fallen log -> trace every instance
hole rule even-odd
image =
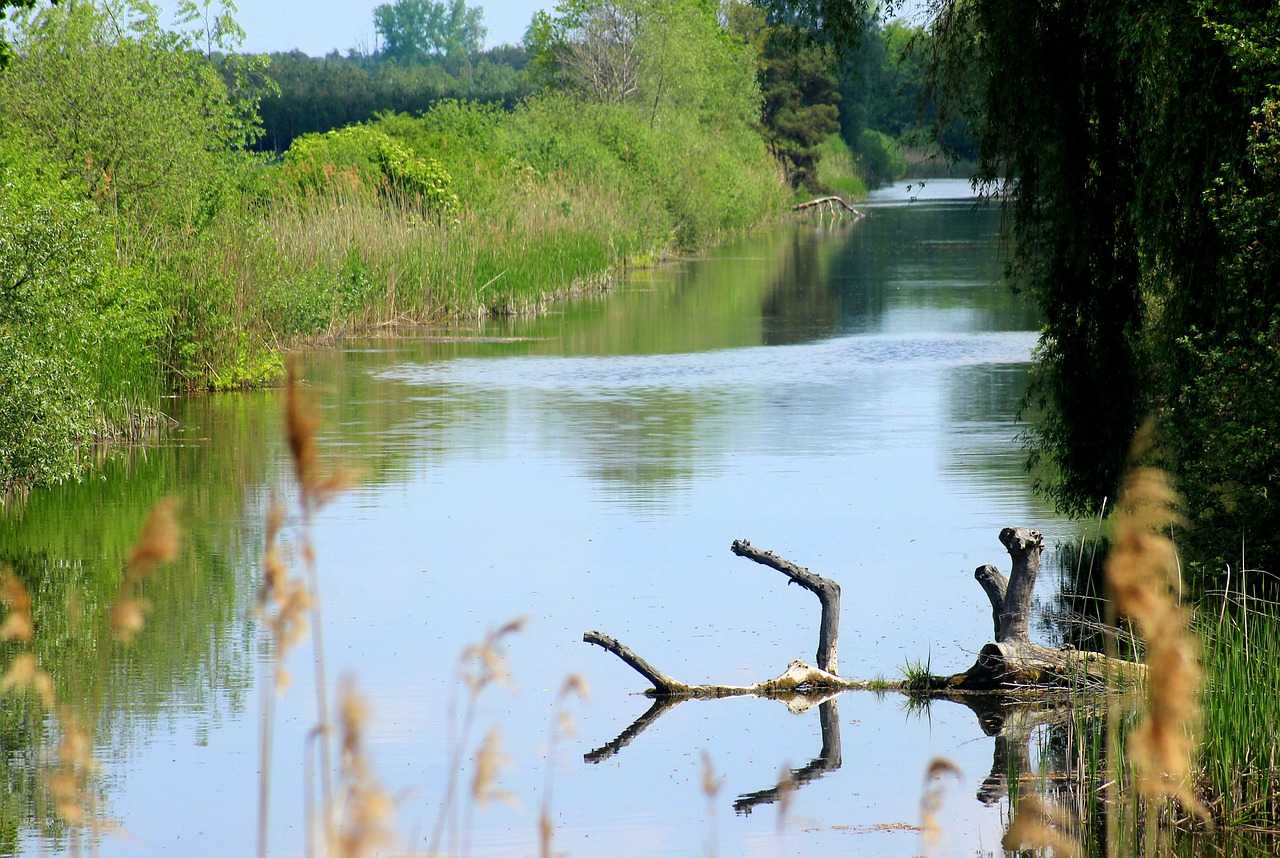
[[[792,661],[784,673],[776,677],[748,686],[736,686],[716,684],[690,685],[671,678],[655,668],[629,648],[612,637],[598,631],[586,631],[583,636],[584,642],[595,644],[612,653],[651,682],[654,687],[643,693],[652,698],[697,698],[701,699],[751,695],[765,697],[784,698],[819,694],[852,689],[870,689],[876,684],[872,681],[848,680],[797,659]],[[801,710],[811,708],[809,704]]]
[[[959,675],[922,677],[910,683],[847,679],[837,675],[840,585],[742,539],[731,544],[732,552],[780,572],[818,597],[822,609],[816,658],[818,666],[794,659],[782,675],[748,686],[684,683],[661,671],[618,640],[597,630],[584,632],[583,641],[602,647],[642,675],[653,687],[644,692],[656,702],[612,741],[584,756],[586,762],[597,763],[614,756],[663,715],[685,700],[750,695],[782,700],[795,714],[820,706],[823,750],[807,765],[790,771],[773,787],[739,796],[734,808],[739,814],[782,799],[786,793],[841,767],[841,758],[836,696],[846,690],[898,691],[931,699],[950,699],[972,707],[987,733],[997,737],[992,773],[984,782],[978,797],[992,802],[1008,792],[1008,774],[1002,763],[1016,762],[1015,771],[1030,770],[1028,745],[1033,727],[1057,722],[1081,703],[1079,694],[1062,694],[1061,689],[1108,688],[1132,683],[1144,676],[1145,666],[1106,658],[1100,654],[1042,647],[1030,641],[1029,622],[1043,542],[1040,532],[1024,528],[1004,528],[999,535],[1013,562],[1008,577],[986,564],[973,573],[990,600],[995,639],[983,647],[974,666]]]
[[[813,593],[820,600],[821,616],[816,660],[819,670],[838,675],[838,648],[840,597],[840,586],[836,581],[819,576],[770,552],[756,549],[747,540],[735,540],[730,547],[734,554],[767,566],[785,574],[790,580]]]
[[[858,218],[864,217],[864,213],[856,209],[839,196],[827,196],[794,205],[792,211],[801,211],[817,207],[824,207],[833,210],[842,209],[851,213]]]
[[[1066,648],[1047,648],[1030,641],[1029,628],[1033,594],[1043,548],[1043,536],[1033,529],[1005,527],[998,536],[1012,559],[1011,571],[1007,577],[990,565],[979,566],[974,575],[991,603],[995,640],[983,646],[974,665],[962,674],[919,677],[910,683],[846,679],[838,675],[840,584],[816,574],[773,553],[754,548],[747,540],[734,540],[732,552],[783,573],[789,580],[816,594],[822,609],[815,666],[794,659],[782,675],[748,686],[711,684],[689,685],[666,675],[619,641],[599,631],[584,632],[583,641],[601,646],[645,677],[654,686],[644,693],[654,698],[711,698],[748,695],[785,699],[857,689],[896,690],[912,693],[1014,693],[1056,688],[1110,687],[1133,684],[1145,675],[1145,665],[1109,658],[1101,654]]]

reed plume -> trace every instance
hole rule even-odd
[[[46,710],[52,709],[55,703],[55,695],[52,677],[47,671],[40,667],[34,653],[24,652],[14,657],[0,682],[0,694],[16,688],[32,691]]]
[[[921,825],[925,850],[929,851],[940,843],[944,836],[944,831],[938,820],[938,814],[941,810],[943,789],[942,778],[947,777],[963,778],[963,773],[955,763],[943,757],[935,757],[927,767],[924,779],[925,787],[921,796]]]
[[[304,518],[308,518],[312,512],[326,504],[354,481],[354,472],[344,469],[327,476],[320,475],[317,436],[321,423],[319,412],[313,399],[302,390],[298,360],[294,354],[286,360],[285,428],[287,441],[294,466]]]
[[[153,507],[129,556],[116,603],[112,607],[108,616],[108,626],[111,632],[121,643],[129,644],[145,624],[145,617],[151,606],[149,601],[141,593],[141,586],[157,564],[174,561],[180,548],[180,529],[176,521],[177,499],[172,497],[159,500]]]
[[[717,776],[710,753],[704,748],[701,755],[701,789],[708,802],[709,838],[706,854],[712,858],[717,854],[718,839],[717,835],[715,801],[723,786],[724,776]],[[783,768],[785,772],[789,773],[789,769]],[[785,804],[783,814],[785,816]]]
[[[1135,466],[1125,476],[1114,525],[1114,544],[1105,566],[1108,589],[1117,610],[1132,620],[1145,642],[1147,666],[1147,714],[1128,740],[1128,754],[1139,793],[1148,798],[1174,797],[1204,817],[1205,812],[1191,792],[1192,767],[1200,718],[1198,696],[1203,678],[1198,640],[1191,630],[1189,614],[1176,597],[1182,588],[1176,547],[1163,530],[1181,522],[1178,498],[1165,473],[1158,468]],[[1141,434],[1135,446],[1140,451],[1145,439]]]
[[[589,685],[581,675],[574,673],[569,676],[563,684],[557,696],[557,708],[551,728],[547,752],[546,777],[538,823],[539,849],[539,858],[550,858],[554,855],[553,842],[555,829],[552,817],[552,801],[554,774],[556,768],[558,741],[560,736],[568,737],[574,735],[575,729],[573,718],[565,706],[567,699],[574,695],[584,702],[589,698]]]
[[[101,825],[93,795],[89,787],[91,777],[99,767],[93,752],[91,736],[75,712],[68,708],[62,708],[57,715],[60,738],[55,753],[55,763],[45,777],[58,815],[74,827],[91,824],[96,827]]]
[[[0,640],[30,643],[34,637],[34,624],[31,614],[31,600],[24,583],[7,566],[0,573],[0,599],[8,609],[4,622],[0,626]],[[16,688],[33,691],[45,709],[52,709],[54,705],[54,688],[51,675],[39,666],[36,655],[29,651],[16,654],[0,681],[0,694]]]
[[[24,642],[30,642],[34,635],[34,626],[31,616],[31,600],[24,584],[7,566],[0,573],[0,599],[9,611],[0,627],[0,640]]]
[[[308,630],[308,617],[313,601],[310,591],[300,577],[292,575],[283,558],[279,536],[285,517],[284,507],[273,494],[267,515],[266,544],[262,558],[263,578],[257,601],[257,613],[270,634],[274,651],[275,692],[280,693],[286,690],[292,679],[284,664],[285,657],[305,636]]]
[[[339,716],[341,751],[340,774],[339,818],[333,840],[333,852],[340,858],[358,858],[376,854],[393,841],[394,802],[373,773],[364,744],[364,734],[369,715],[365,701],[357,694],[353,679],[346,677],[339,690]]]

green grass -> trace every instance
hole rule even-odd
[[[921,689],[929,687],[932,675],[931,670],[931,652],[922,659],[909,659],[901,668],[903,679],[904,687],[908,689]]]
[[[1204,740],[1201,750],[1200,769],[1202,784],[1222,821],[1242,825],[1280,826],[1280,751],[1276,732],[1280,714],[1280,605],[1230,593],[1218,608],[1203,607],[1197,623],[1203,642],[1208,683],[1203,695]]]

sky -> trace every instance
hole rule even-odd
[[[377,47],[372,13],[376,7],[392,0],[238,0],[236,18],[247,35],[242,51],[254,53],[281,52],[298,49],[312,56],[322,56],[335,49],[344,54],[353,47],[370,52]],[[516,44],[520,42],[534,13],[540,9],[553,9],[556,0],[468,0],[467,6],[482,6],[487,31],[485,47],[507,43]],[[170,26],[178,0],[159,0],[163,23]]]
[[[377,36],[373,23],[373,9],[392,0],[238,0],[236,18],[247,34],[242,51],[252,53],[286,52],[296,48],[311,56],[323,56],[336,49],[343,54],[354,47],[363,52],[373,52],[377,47]],[[557,0],[466,0],[469,7],[480,6],[484,11],[484,24],[487,29],[485,47],[520,43],[535,11],[554,9]],[[164,24],[171,25],[178,0],[158,0]],[[908,0],[902,3],[904,17],[916,13],[923,0]]]

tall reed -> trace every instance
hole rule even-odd
[[[1118,503],[1113,533],[1114,542],[1105,567],[1108,590],[1117,610],[1136,624],[1145,643],[1148,668],[1146,716],[1128,740],[1127,751],[1138,791],[1149,799],[1172,797],[1205,816],[1192,791],[1192,773],[1200,723],[1199,695],[1204,673],[1200,663],[1200,644],[1191,628],[1191,615],[1178,601],[1182,588],[1176,548],[1165,529],[1181,522],[1177,498],[1164,471],[1150,467],[1132,467],[1126,476]]]
[[[1247,594],[1243,586],[1239,592],[1227,591],[1219,594],[1223,600],[1220,610],[1201,610],[1196,624],[1202,639],[1209,682],[1202,697],[1205,725],[1200,772],[1202,785],[1213,801],[1215,815],[1226,824],[1275,828],[1280,825],[1280,746],[1277,739],[1277,721],[1280,717],[1280,604]]]

